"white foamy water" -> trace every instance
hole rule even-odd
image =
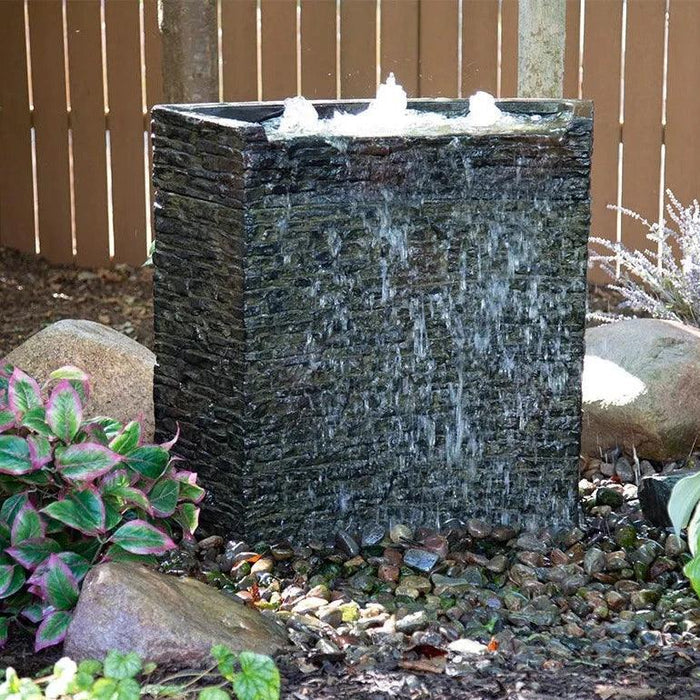
[[[313,135],[326,136],[376,136],[437,135],[447,133],[477,132],[483,130],[509,130],[516,126],[539,121],[539,117],[517,117],[504,113],[499,109],[493,96],[485,92],[476,92],[469,100],[469,108],[467,114],[449,116],[436,112],[414,110],[407,107],[408,101],[406,92],[391,73],[386,82],[378,87],[376,98],[370,102],[364,111],[354,114],[338,110],[328,119],[321,119],[313,104],[303,97],[288,98],[284,102],[285,110],[280,120],[271,120],[266,127],[269,138],[284,138]]]

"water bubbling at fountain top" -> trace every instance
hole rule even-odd
[[[330,136],[382,136],[449,133],[469,131],[495,127],[505,127],[518,123],[515,118],[502,112],[497,106],[494,97],[485,92],[477,92],[469,99],[469,112],[463,116],[448,116],[435,112],[408,109],[408,99],[405,91],[391,72],[385,83],[379,85],[376,97],[363,112],[352,114],[337,110],[331,119],[321,119],[312,103],[302,97],[287,98],[284,103],[285,111],[277,127],[267,131],[272,138],[313,135]]]

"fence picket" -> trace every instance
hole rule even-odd
[[[351,98],[374,97],[376,90],[376,0],[342,0],[341,5],[341,94],[343,98]]]
[[[463,4],[462,71],[462,95],[467,98],[479,89],[496,95],[498,83],[498,39],[499,5],[498,0],[464,0]]]
[[[225,101],[252,101],[258,99],[257,50],[257,0],[238,0],[234,2],[223,0],[221,7],[223,80],[223,96]]]
[[[70,200],[70,186],[68,136],[68,122],[65,75],[62,7],[60,3],[33,2],[28,5],[29,15],[36,152],[38,213],[41,255],[54,263],[70,263],[73,259]]]
[[[67,0],[68,46],[74,174],[75,223],[77,252],[76,263],[90,267],[104,266],[110,262],[107,184],[106,175],[105,121],[101,53],[101,27],[100,4],[78,0]]]
[[[297,94],[296,3],[288,0],[261,0],[262,50],[262,79],[264,100],[280,100]]]
[[[34,207],[32,175],[31,122],[28,88],[24,17],[24,5],[22,0],[4,0],[0,5],[0,62],[2,78],[0,82],[0,180],[0,242],[4,245],[26,252],[35,252]]]
[[[127,3],[120,0],[107,0],[105,7],[107,78],[109,97],[109,121],[111,152],[113,222],[114,228],[114,256],[121,261],[137,265],[143,263],[147,255],[146,232],[146,199],[144,169],[143,117],[141,83],[139,7],[137,3]]]
[[[616,213],[608,209],[607,204],[617,202],[618,164],[618,151],[620,140],[619,108],[620,104],[620,66],[622,19],[622,0],[608,0],[604,2],[586,2],[583,72],[583,97],[594,100],[595,107],[594,128],[594,142],[592,162],[592,215],[591,234],[616,241]],[[590,279],[594,281],[605,281],[606,277],[598,269],[591,270]]]
[[[664,45],[665,0],[646,0],[642,2],[628,3],[624,95],[623,160],[622,205],[654,222],[658,217],[658,206],[661,160],[662,128],[662,105]],[[621,239],[625,246],[643,250],[652,246],[646,238],[647,230],[637,221],[625,216],[621,219],[622,229]]]
[[[459,5],[458,0],[420,0],[420,96],[425,97],[457,97],[460,92],[458,59]]]
[[[336,97],[336,0],[302,0],[301,5],[301,94],[307,98],[332,99]]]
[[[700,108],[700,74],[697,68],[700,63],[700,4],[695,0],[670,0],[668,77],[667,120],[665,133],[666,153],[666,185],[683,204],[688,204],[694,199],[700,199],[700,142],[697,131],[697,115]]]
[[[381,50],[380,54],[381,68],[381,81],[385,82],[389,74],[393,71],[397,80],[405,89],[409,97],[417,97],[419,93],[419,5],[418,0],[382,0],[381,9]]]

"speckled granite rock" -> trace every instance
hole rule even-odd
[[[143,434],[146,441],[152,439],[154,431],[153,392],[153,371],[155,356],[150,350],[134,340],[107,326],[87,320],[61,320],[48,326],[29,338],[21,345],[8,354],[5,361],[18,366],[42,383],[47,380],[51,372],[65,365],[75,365],[87,372],[91,380],[91,396],[86,408],[86,416],[106,415],[127,422],[142,416]]]
[[[178,421],[183,431],[178,449],[197,469],[212,498],[204,508],[204,522],[223,525],[253,538],[329,536],[338,529],[394,519],[416,525],[452,517],[488,517],[525,525],[562,524],[575,519],[580,426],[580,380],[583,346],[591,136],[590,103],[503,103],[505,109],[537,112],[545,117],[531,133],[365,138],[303,138],[270,142],[258,121],[281,114],[281,105],[156,108],[153,112],[156,252],[155,260],[156,412],[160,430],[169,435]],[[430,107],[449,112],[466,111],[466,101],[431,103]]]
[[[102,659],[111,648],[121,651],[136,651],[144,659],[166,667],[202,667],[210,663],[210,649],[213,644],[226,644],[234,651],[248,650],[269,654],[286,645],[286,634],[282,628],[255,610],[194,579],[163,575],[140,565],[113,562],[95,567],[86,577],[64,645],[65,654],[76,660],[91,658]]]

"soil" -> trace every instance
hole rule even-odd
[[[439,672],[425,672],[425,659],[403,661],[402,667],[361,666],[352,668],[327,661],[301,669],[293,659],[278,659],[283,678],[283,698],[294,700],[383,700],[391,698],[453,700],[543,700],[548,699],[645,700],[651,698],[680,700],[700,697],[700,655],[688,649],[665,647],[612,659],[582,658],[574,662],[549,659],[535,669],[504,657],[491,664],[476,664],[459,677],[451,677]],[[120,266],[112,269],[89,271],[50,265],[44,261],[0,248],[0,358],[45,325],[64,318],[84,318],[109,325],[149,347],[153,345],[152,274],[151,269]],[[54,663],[60,656],[60,647],[34,654],[31,634],[16,630],[0,656],[0,670],[9,664],[25,675],[36,675]],[[596,310],[612,310],[617,300],[615,293],[604,287],[593,287],[590,294],[590,307]]]
[[[4,356],[30,336],[53,322],[63,319],[87,319],[110,326],[152,349],[153,339],[152,270],[148,268],[130,268],[126,266],[91,271],[63,266],[52,266],[41,259],[0,248],[0,357]]]

